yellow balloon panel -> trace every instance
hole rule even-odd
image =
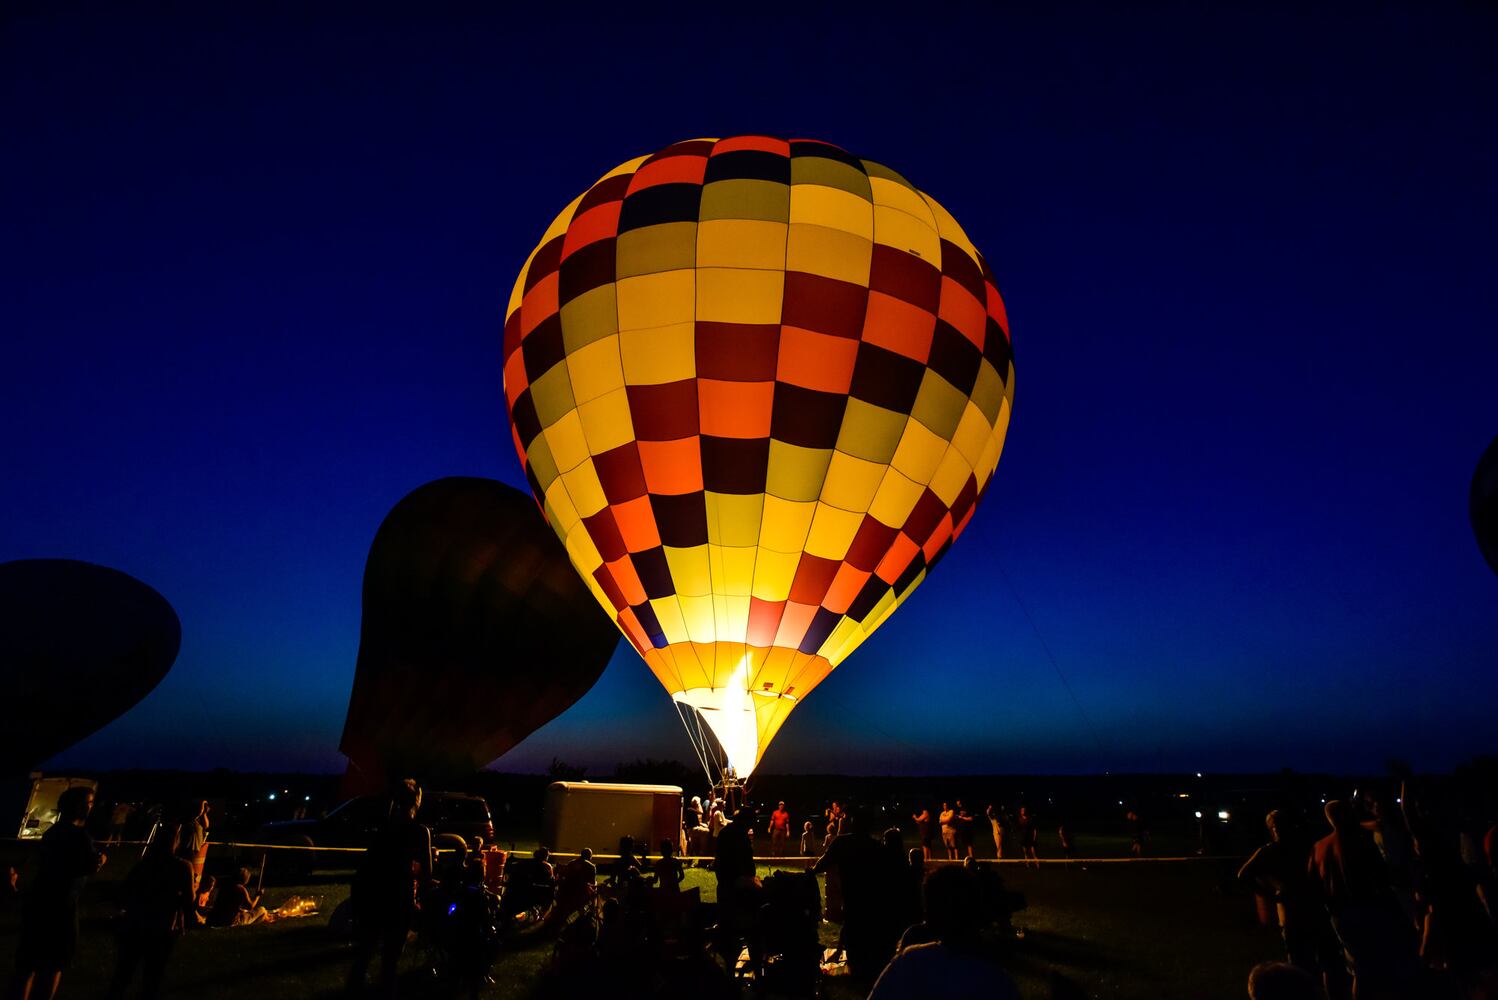
[[[1013,368],[1005,309],[989,268],[950,213],[894,171],[822,142],[743,136],[683,142],[621,165],[566,207],[528,259],[509,301],[504,334],[504,382],[514,438],[534,491],[580,573],[672,696],[697,708],[718,734],[740,774],[748,774],[793,706],[897,608],[965,528],[994,471],[1012,410]]]

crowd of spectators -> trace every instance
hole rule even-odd
[[[555,940],[545,988],[556,994],[735,996],[739,979],[751,979],[791,995],[812,995],[824,974],[843,974],[875,1000],[923,995],[934,981],[975,996],[1018,996],[1002,966],[1017,937],[1010,916],[1027,904],[974,849],[981,815],[999,858],[1038,868],[1041,821],[1027,804],[1012,811],[993,803],[978,813],[957,798],[908,812],[916,842],[878,813],[835,800],[798,825],[785,800],[762,813],[751,803],[733,809],[717,795],[690,801],[680,835],[646,845],[626,836],[601,860],[589,849],[559,861],[544,846],[524,857],[447,834],[435,838],[417,818],[422,790],[408,780],[395,786],[390,813],[363,855],[351,885],[349,995],[362,995],[378,958],[377,990],[392,997],[408,941],[421,941],[423,968],[477,998],[504,939],[523,932]],[[1498,996],[1498,925],[1494,915],[1496,827],[1480,822],[1474,810],[1405,788],[1327,801],[1320,816],[1276,809],[1266,816],[1268,839],[1238,869],[1238,881],[1262,901],[1261,911],[1282,933],[1283,958],[1254,966],[1246,984],[1252,1000],[1474,1000]],[[197,801],[157,825],[142,856],[119,886],[115,972],[107,996],[122,997],[139,981],[141,996],[158,996],[177,940],[192,925],[233,927],[270,920],[250,869],[204,875],[211,816],[206,802]],[[37,874],[21,894],[12,868],[8,892],[21,900],[17,959],[6,997],[52,998],[78,947],[78,904],[83,885],[106,859],[84,828],[94,801],[91,789],[75,786],[58,801],[59,821],[42,837]],[[1135,807],[1124,811],[1131,855],[1147,853],[1150,830]],[[1060,858],[1074,855],[1072,828],[1061,818],[1055,828]],[[702,878],[686,878],[690,864],[709,866],[716,896],[704,898]],[[782,870],[763,876],[765,859]],[[1052,996],[1069,995],[1061,979]]]
[[[1334,799],[1324,804],[1324,824],[1317,829],[1278,809],[1266,816],[1269,839],[1242,865],[1237,877],[1271,905],[1285,945],[1284,967],[1257,967],[1249,990],[1254,997],[1293,996],[1293,992],[1272,993],[1276,983],[1309,980],[1331,1000],[1381,998],[1412,999],[1498,997],[1498,926],[1494,906],[1494,840],[1498,825],[1482,834],[1466,809],[1431,798],[1423,800],[1407,785],[1393,799],[1374,793],[1354,801]]]
[[[250,891],[251,872],[242,868],[221,885],[203,872],[209,843],[210,813],[207,801],[194,800],[181,810],[152,809],[141,854],[119,886],[115,898],[115,968],[106,996],[123,997],[138,980],[141,998],[159,996],[176,942],[188,928],[200,926],[239,926],[273,918]],[[96,801],[92,786],[76,785],[63,791],[56,804],[56,819],[41,836],[36,874],[22,892],[16,869],[9,869],[7,891],[20,899],[20,919],[15,962],[4,996],[21,1000],[52,1000],[80,949],[79,910],[85,885],[107,862],[107,856],[86,829]],[[129,804],[111,808],[105,845],[123,847],[120,837],[139,809]]]

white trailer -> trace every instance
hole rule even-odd
[[[28,800],[17,836],[21,839],[39,839],[58,819],[57,805],[62,793],[71,787],[83,786],[97,792],[97,782],[91,779],[68,777],[47,777],[39,772],[31,772],[32,783]]]
[[[586,847],[600,854],[615,854],[620,838],[629,836],[651,853],[657,853],[662,840],[669,840],[680,849],[683,789],[678,786],[577,782],[554,782],[547,789],[543,812],[541,844],[555,852],[575,853]]]

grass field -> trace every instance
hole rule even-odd
[[[1277,932],[1257,925],[1250,896],[1223,892],[1223,862],[1180,862],[1053,865],[1033,871],[1008,863],[1000,868],[1009,887],[1025,894],[1030,905],[1014,921],[1024,932],[1006,964],[1028,998],[1048,997],[1048,977],[1053,970],[1069,976],[1095,998],[1228,998],[1245,996],[1243,982],[1251,964],[1280,954]],[[267,902],[273,906],[293,894],[319,897],[322,915],[265,926],[191,932],[179,943],[168,977],[168,995],[205,1000],[269,1000],[284,997],[325,997],[337,994],[347,970],[348,948],[328,927],[328,915],[348,892],[335,875],[311,885],[267,888]],[[112,859],[86,893],[80,957],[64,981],[63,997],[100,997],[112,969],[114,954],[108,902],[114,883],[128,871],[128,859]],[[525,1000],[551,956],[551,941],[523,937],[495,966],[496,985],[484,995],[495,1000]],[[15,916],[7,913],[0,921],[0,967],[7,963],[14,942]],[[833,1000],[847,1000],[860,995],[844,979],[828,978],[823,994]],[[699,885],[706,900],[715,897],[713,878],[705,869],[689,869],[687,885]],[[836,926],[823,924],[824,942],[835,941]]]

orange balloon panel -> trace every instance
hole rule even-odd
[[[562,211],[529,258],[509,299],[504,334],[504,381],[515,443],[538,501],[578,571],[672,696],[702,712],[741,776],[750,771],[792,707],[886,619],[962,533],[997,466],[1013,402],[1013,365],[1005,310],[989,268],[949,213],[895,172],[823,142],[742,136],[686,141],[616,167]]]

